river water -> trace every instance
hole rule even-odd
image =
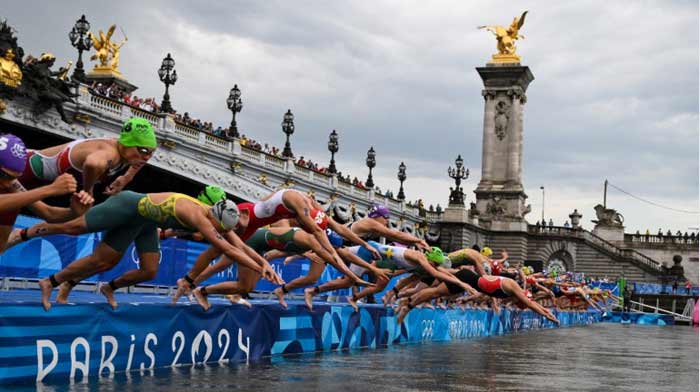
[[[589,326],[531,331],[505,336],[482,338],[449,343],[433,343],[392,347],[384,349],[277,358],[262,364],[244,365],[202,366],[159,370],[144,374],[117,374],[114,378],[73,385],[44,385],[37,388],[44,391],[115,391],[146,390],[150,392],[183,391],[193,392],[231,390],[252,391],[330,391],[339,392],[352,391],[371,392],[406,391],[698,391],[698,329],[685,326],[654,326],[602,323]]]

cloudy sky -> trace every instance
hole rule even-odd
[[[536,222],[542,214],[541,186],[545,186],[545,215],[561,225],[575,207],[584,214],[584,227],[591,228],[595,205],[602,202],[604,180],[654,203],[682,210],[698,211],[698,138],[698,1],[578,1],[574,2],[426,1],[213,1],[40,2],[27,0],[4,7],[4,16],[18,31],[19,41],[27,53],[54,52],[60,65],[78,56],[68,42],[67,33],[83,12],[96,31],[116,22],[130,38],[121,53],[121,70],[143,96],[162,96],[163,88],[155,72],[168,51],[175,59],[179,78],[170,95],[176,109],[224,127],[231,119],[224,102],[234,82],[241,88],[245,107],[239,118],[239,130],[257,140],[282,146],[285,140],[279,124],[288,107],[295,115],[296,132],[291,140],[294,152],[320,162],[328,162],[327,135],[334,128],[340,133],[341,145],[337,160],[340,171],[365,178],[364,158],[370,145],[377,151],[376,183],[383,189],[398,190],[397,167],[402,159],[408,167],[407,197],[446,206],[450,183],[446,169],[460,153],[472,173],[465,186],[470,201],[480,177],[483,110],[482,83],[474,67],[483,66],[495,50],[495,39],[476,25],[507,24],[524,10],[529,10],[518,52],[536,77],[529,88],[524,117],[524,185],[533,209],[527,220]],[[624,215],[628,232],[663,229],[684,230],[698,226],[698,215],[670,211],[641,202],[610,189],[607,204]]]

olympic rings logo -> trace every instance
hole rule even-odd
[[[136,264],[137,268],[140,268],[140,259],[139,259],[137,251],[135,247],[132,248],[131,257],[132,261]],[[162,250],[159,250],[159,255],[158,262],[159,266],[162,260]]]
[[[434,337],[433,336],[435,321],[433,320],[422,320],[422,339],[423,341],[430,340]]]

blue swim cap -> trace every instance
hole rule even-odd
[[[334,248],[338,248],[342,246],[344,242],[344,239],[339,234],[334,231],[330,229],[326,229],[326,234],[329,241]]]

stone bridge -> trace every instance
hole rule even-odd
[[[291,187],[314,196],[327,210],[343,221],[354,220],[365,216],[372,203],[381,203],[389,207],[392,213],[391,226],[420,237],[436,239],[435,234],[430,234],[431,227],[440,216],[408,205],[403,201],[385,197],[371,190],[363,189],[341,181],[337,177],[318,172],[296,165],[293,161],[241,146],[238,139],[224,139],[177,122],[172,114],[155,114],[90,92],[85,85],[80,85],[76,104],[66,103],[64,107],[69,116],[76,120],[73,124],[64,123],[55,111],[51,110],[39,116],[33,115],[30,102],[20,97],[7,102],[7,108],[0,116],[0,120],[71,140],[76,139],[102,137],[117,137],[124,121],[133,116],[144,118],[154,126],[160,146],[148,164],[173,175],[204,184],[214,184],[220,186],[236,198],[249,201],[255,201],[280,188]]]

